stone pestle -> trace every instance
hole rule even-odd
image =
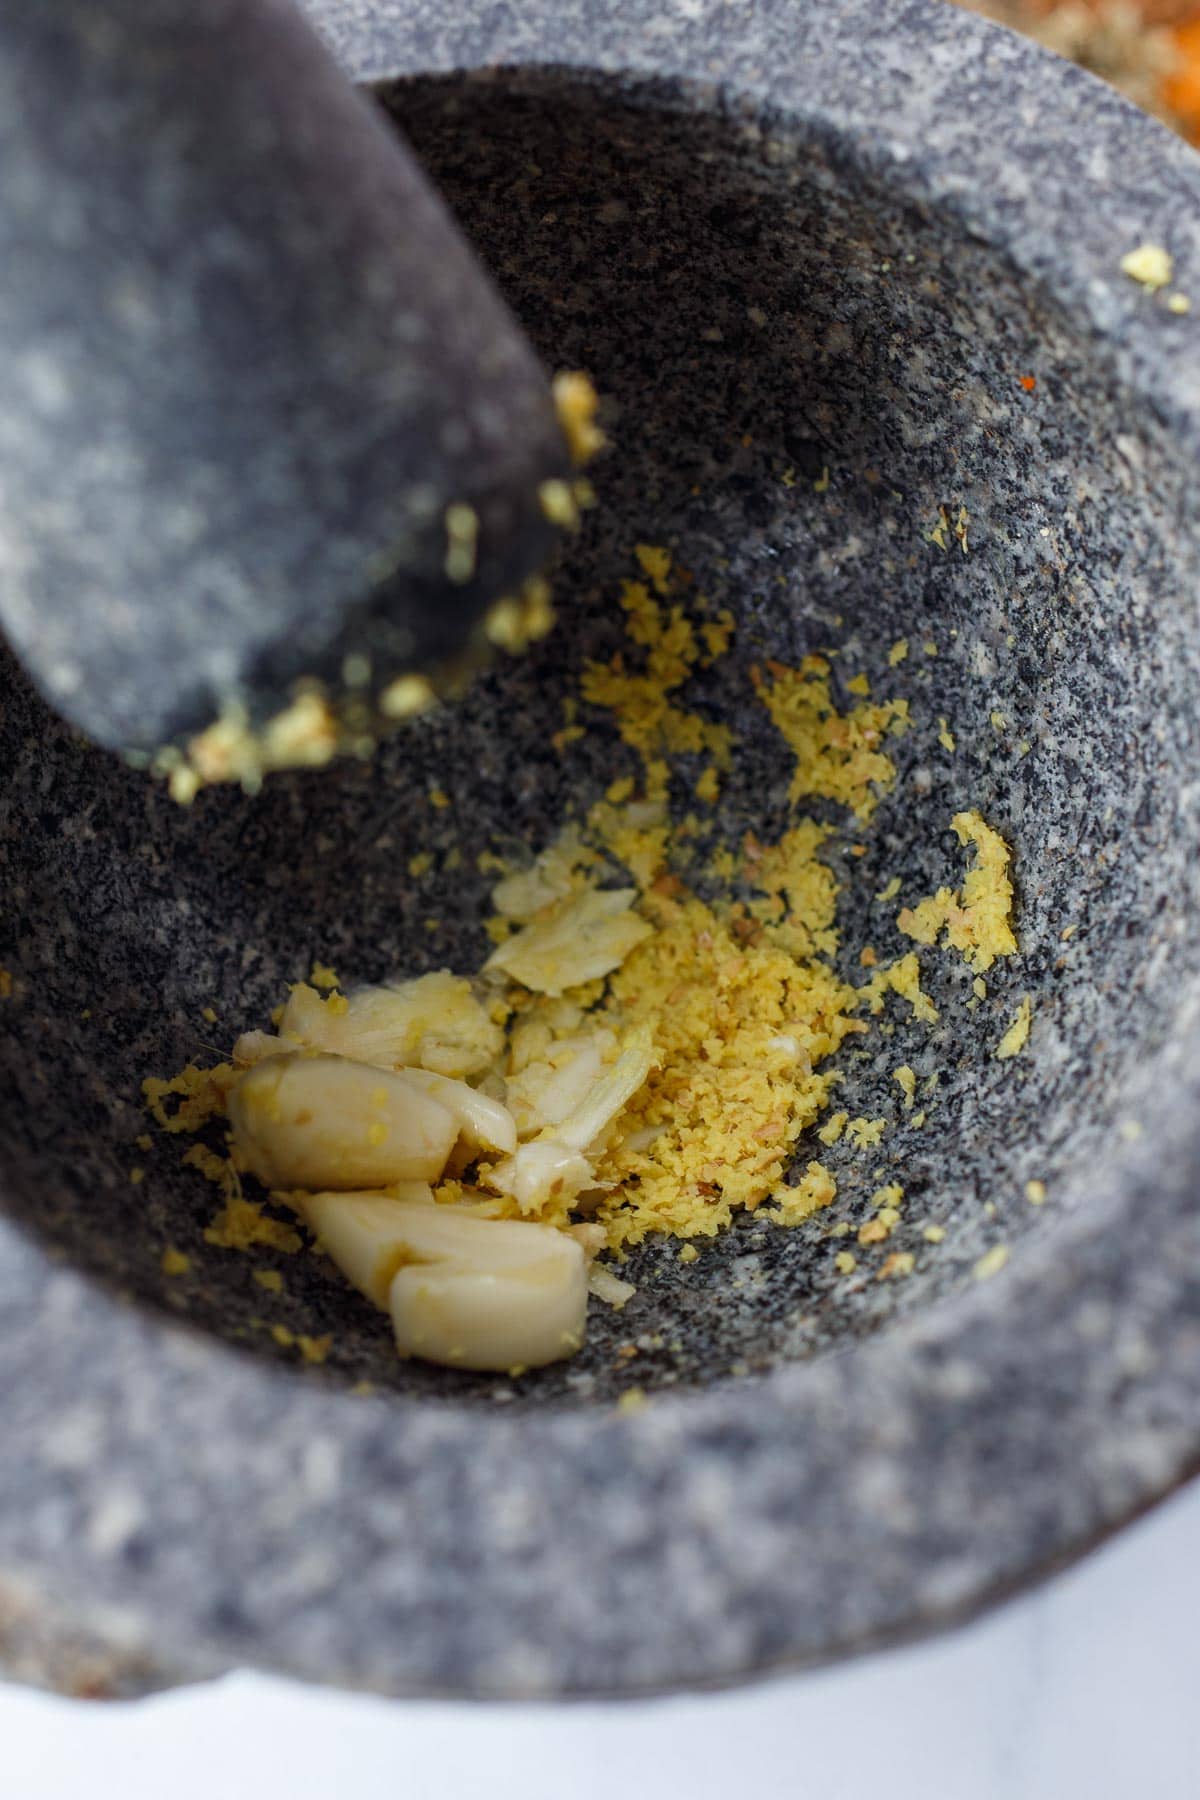
[[[281,0],[42,0],[0,16],[0,624],[49,702],[97,742],[144,757],[203,728],[233,706],[257,723],[287,707],[299,684],[315,680],[336,703],[358,695],[361,715],[398,674],[452,667],[490,601],[517,588],[554,544],[538,490],[570,469],[545,372],[398,134],[348,82],[301,16]]]

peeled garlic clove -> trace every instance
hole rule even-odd
[[[540,1366],[572,1355],[583,1344],[587,1302],[587,1259],[580,1245],[563,1233],[540,1225],[457,1214],[452,1207],[413,1210],[408,1247],[411,1259],[401,1266],[391,1282],[389,1304],[399,1353],[463,1369],[508,1371]]]
[[[383,1310],[387,1310],[390,1284],[407,1253],[411,1205],[434,1205],[432,1190],[426,1184],[408,1183],[399,1197],[369,1192],[327,1192],[290,1196],[290,1202],[352,1285]]]
[[[404,1071],[405,1079],[433,1097],[457,1119],[460,1136],[471,1146],[508,1155],[517,1148],[516,1123],[507,1107],[466,1084],[422,1069],[410,1068]]]
[[[242,1165],[271,1188],[348,1190],[386,1187],[397,1181],[429,1181],[439,1178],[458,1135],[458,1122],[445,1107],[399,1074],[386,1072],[337,1056],[308,1056],[295,1053],[266,1059],[244,1075],[230,1096],[228,1111]]]

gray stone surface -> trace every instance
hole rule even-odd
[[[1147,237],[1171,247],[1184,292],[1200,281],[1200,167],[1188,152],[1088,78],[947,7],[771,4],[738,21],[700,0],[685,7],[459,13],[454,30],[384,5],[324,7],[322,27],[359,78],[374,80],[546,358],[589,368],[611,403],[615,450],[596,472],[601,504],[559,575],[561,631],[363,765],[272,783],[256,801],[212,792],[187,814],[56,726],[13,674],[2,707],[0,962],[16,977],[0,1047],[7,1226],[0,1241],[0,1367],[4,1372],[0,1566],[56,1612],[170,1677],[242,1661],[393,1693],[630,1694],[813,1662],[953,1620],[1082,1551],[1192,1471],[1200,1440],[1200,1222],[1194,1206],[1200,1080],[1196,737],[1200,726],[1193,463],[1200,436],[1200,328],[1120,275],[1120,256]],[[846,1105],[894,1120],[875,1159],[844,1159],[838,1210],[791,1234],[748,1221],[689,1266],[653,1245],[632,1260],[639,1293],[623,1316],[598,1312],[578,1362],[512,1383],[397,1365],[383,1324],[308,1259],[280,1259],[287,1295],[265,1295],[248,1259],[204,1245],[213,1198],[166,1143],[138,1152],[138,1083],[258,1021],[315,954],[358,978],[480,959],[486,890],[472,853],[536,845],[629,765],[602,726],[564,757],[549,742],[583,659],[620,639],[611,597],[636,541],[666,543],[740,623],[736,651],[697,686],[695,703],[733,720],[741,746],[719,819],[727,837],[783,825],[790,760],[747,694],[750,663],[838,644],[838,669],[910,698],[917,727],[897,745],[902,777],[845,876],[844,955],[906,948],[873,896],[894,872],[911,900],[962,868],[947,820],[976,805],[1016,848],[1021,950],[972,1013],[962,964],[926,956],[939,1026],[896,1029],[846,1065]],[[834,1280],[830,1225],[857,1218],[879,1176],[905,1183],[908,1281]],[[942,1079],[921,1133],[905,1123],[890,1072],[901,1060]],[[297,1368],[270,1324],[335,1335],[323,1369]],[[1007,1065],[991,1052],[1023,994],[1035,1007],[1029,1048]],[[928,542],[939,506],[969,512],[969,555]],[[412,854],[466,851],[453,881],[407,877]],[[1004,1274],[977,1284],[973,1263],[998,1241],[1013,1250]],[[160,1276],[166,1242],[194,1258],[187,1279]],[[620,1414],[612,1402],[636,1381],[649,1405]],[[889,671],[886,647],[903,634],[911,655]]]
[[[0,25],[0,317],[0,622],[55,706],[102,744],[146,750],[187,737],[239,701],[257,722],[287,705],[297,678],[321,678],[336,698],[377,694],[395,674],[453,663],[487,602],[512,589],[549,553],[554,537],[538,506],[537,484],[568,469],[546,377],[418,169],[348,83],[299,14],[277,0],[118,0],[98,13],[91,0],[51,0],[9,10]],[[470,503],[479,521],[473,580],[448,581],[446,508]],[[349,656],[368,661],[366,682],[343,675]]]

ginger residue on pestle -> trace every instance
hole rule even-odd
[[[231,695],[212,722],[183,745],[163,745],[149,762],[152,772],[166,780],[171,798],[186,807],[206,786],[233,783],[254,794],[268,775],[286,770],[323,767],[340,753],[369,755],[378,737],[396,725],[429,711],[438,701],[435,683],[426,672],[406,670],[375,671],[366,655],[350,655],[342,667],[347,694],[336,700],[317,677],[296,682],[290,702],[260,725],[252,721],[242,698]],[[515,592],[493,601],[481,625],[482,640],[513,655],[547,634],[554,622],[549,583],[535,572]],[[572,464],[579,470],[605,447],[606,439],[597,422],[599,400],[588,375],[565,370],[551,382],[554,407]],[[455,501],[446,508],[446,576],[457,585],[469,581],[475,572],[479,520],[473,506]],[[543,483],[538,496],[543,517],[569,531],[578,528],[581,512],[596,503],[591,483],[578,474],[570,480],[554,479]]]

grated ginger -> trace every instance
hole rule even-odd
[[[883,795],[891,791],[896,779],[896,766],[880,747],[885,736],[903,732],[909,724],[909,708],[906,699],[859,705],[841,716],[831,695],[829,661],[823,656],[809,655],[793,670],[770,660],[754,677],[759,696],[797,759],[788,796],[793,803],[816,797],[846,805],[861,824],[869,820]]]
[[[778,842],[711,846],[703,867],[720,891],[703,899],[679,875],[678,845],[704,829],[694,815],[672,822],[673,758],[703,757],[689,792],[711,805],[732,762],[732,730],[683,707],[679,690],[728,648],[734,623],[727,613],[696,621],[674,597],[680,579],[665,547],[637,545],[639,577],[621,586],[629,649],[583,669],[581,699],[607,713],[641,768],[615,777],[586,815],[521,870],[484,851],[478,866],[495,875],[490,955],[473,981],[444,970],[413,981],[342,994],[333,970],[317,962],[272,1017],[278,1033],[245,1032],[229,1062],[143,1083],[147,1106],[165,1131],[199,1133],[233,1119],[223,1150],[199,1141],[184,1158],[221,1189],[222,1208],[203,1236],[215,1248],[300,1250],[301,1233],[242,1192],[242,1170],[292,1167],[290,1134],[306,1131],[325,1190],[267,1194],[319,1233],[321,1246],[361,1289],[364,1266],[378,1273],[369,1297],[391,1309],[401,1352],[471,1367],[493,1366],[479,1346],[471,1287],[489,1244],[514,1231],[512,1257],[527,1258],[566,1322],[558,1333],[534,1332],[532,1355],[511,1353],[512,1372],[577,1350],[587,1290],[607,1305],[624,1306],[636,1292],[594,1257],[623,1254],[656,1233],[682,1239],[681,1262],[746,1209],[781,1227],[798,1226],[837,1199],[837,1179],[804,1145],[877,1147],[889,1120],[828,1111],[839,1073],[832,1060],[896,995],[922,1024],[938,1020],[915,949],[882,966],[869,945],[858,960],[873,973],[858,987],[837,973],[839,880],[823,855],[836,827],[794,812]],[[750,672],[755,692],[793,755],[790,802],[819,801],[865,825],[898,778],[884,741],[910,727],[906,700],[872,700],[865,673],[846,684],[858,702],[842,713],[832,696],[830,660],[813,654],[794,670],[772,661]],[[952,827],[975,858],[962,883],[899,913],[898,928],[924,946],[943,938],[978,971],[1015,951],[1008,845],[976,812],[962,812]],[[420,1260],[453,1214],[463,1242],[452,1267],[427,1251],[454,1290],[471,1351],[442,1334],[434,1348],[417,1327],[413,1283],[405,1299],[394,1257]],[[304,1114],[260,1120],[273,1152],[241,1138],[243,1099],[271,1057],[306,1071]],[[415,1179],[381,1109],[396,1081],[414,1118],[428,1115],[430,1160]],[[878,1188],[867,1220],[834,1228],[866,1247],[885,1242],[901,1220],[902,1188]],[[328,1108],[323,1070],[357,1063],[390,1073],[352,1078],[366,1123]],[[892,1072],[914,1127],[915,1071],[904,1062]],[[1027,1000],[996,1054],[1013,1055],[1029,1030]],[[344,1193],[367,1152],[379,1158],[375,1186]],[[876,1273],[879,1280],[910,1273],[912,1254],[895,1251]],[[584,730],[572,699],[561,749]],[[259,1285],[280,1292],[283,1278],[259,1269]],[[901,885],[894,876],[875,898],[890,901]],[[908,651],[902,639],[887,660],[894,669]],[[504,1342],[527,1341],[508,1320]],[[614,862],[633,880],[613,886]],[[541,1241],[571,1255],[546,1258]]]
[[[654,933],[630,954],[611,980],[601,1016],[651,1025],[657,1063],[622,1117],[623,1133],[597,1165],[598,1178],[613,1188],[595,1210],[613,1249],[638,1243],[654,1230],[684,1237],[716,1235],[739,1207],[753,1208],[772,1195],[782,1209],[812,1211],[834,1199],[834,1181],[815,1163],[799,1190],[784,1187],[790,1151],[823,1110],[834,1078],[819,1068],[861,1024],[853,1016],[858,994],[823,963],[801,961],[767,943],[741,946],[714,911],[696,898],[650,894],[642,902]]]
[[[579,690],[584,700],[611,713],[622,740],[640,756],[643,764],[647,800],[664,802],[670,785],[667,757],[687,753],[708,755],[717,771],[730,767],[733,735],[727,725],[710,721],[676,706],[671,697],[693,671],[724,651],[733,622],[726,614],[718,622],[717,650],[712,649],[713,638],[701,635],[680,605],[663,606],[645,581],[623,581],[619,601],[626,615],[626,631],[632,645],[644,653],[640,670],[628,669],[624,652],[617,652],[608,663],[589,662],[584,669]],[[666,593],[672,561],[666,551],[651,546],[638,546],[638,559],[658,595]]]
[[[1012,855],[1003,838],[975,811],[957,813],[950,824],[961,844],[974,847],[974,861],[959,892],[944,887],[914,908],[902,910],[897,919],[899,930],[919,943],[932,946],[944,930],[946,944],[960,952],[977,975],[987,971],[999,957],[1016,954],[1017,944],[1012,927],[1013,887],[1008,871]]]

